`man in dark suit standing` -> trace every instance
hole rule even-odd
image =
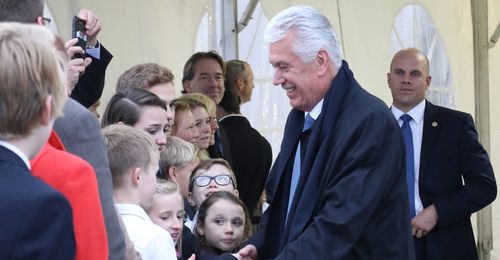
[[[424,98],[431,81],[428,58],[420,50],[412,48],[399,51],[393,58],[387,78],[393,99],[391,110],[401,126],[401,130],[406,137],[408,186],[410,202],[410,220],[417,259],[478,259],[470,218],[471,214],[491,203],[496,197],[497,189],[492,167],[487,154],[479,142],[472,118],[469,114],[434,105]]]
[[[288,116],[280,152],[269,175],[266,185],[267,202],[271,205],[262,217],[259,231],[239,253],[242,257],[257,257],[266,259],[412,259],[413,247],[408,221],[408,201],[405,177],[404,143],[398,126],[387,107],[383,102],[360,87],[347,64],[341,57],[341,49],[334,30],[327,18],[316,9],[305,6],[295,6],[282,11],[273,18],[266,29],[265,38],[269,44],[269,61],[275,69],[273,84],[283,87],[293,109]]]
[[[238,60],[231,60],[226,62],[225,89],[224,95],[217,109],[219,123],[224,129],[229,142],[232,155],[233,165],[232,165],[238,185],[238,189],[240,197],[245,204],[252,217],[261,196],[262,191],[272,163],[272,150],[268,141],[255,129],[250,124],[247,118],[240,113],[240,105],[250,100],[254,86],[253,79],[253,73],[248,63]]]
[[[223,58],[214,51],[210,51],[208,52],[198,52],[192,55],[186,62],[184,66],[182,82],[183,86],[183,93],[201,93],[206,95],[214,101],[215,105],[219,105],[223,97],[225,88],[224,83],[225,66]],[[232,161],[230,147],[226,134],[223,127],[219,126],[215,133],[215,144],[211,146],[207,149],[211,158],[222,158],[229,162],[232,166]],[[211,118],[211,120],[218,120],[215,118]]]
[[[65,197],[43,182],[31,175],[29,159],[34,158],[49,137],[55,118],[61,114],[63,105],[67,97],[64,75],[65,66],[59,66],[67,63],[61,40],[43,27],[16,23],[1,23],[0,28],[0,60],[2,64],[0,68],[0,136],[0,215],[0,259],[74,259],[76,251],[71,208]]]

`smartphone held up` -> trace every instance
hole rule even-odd
[[[85,21],[81,19],[76,16],[73,17],[72,30],[72,38],[77,38],[78,40],[77,46],[81,47],[83,50],[85,52],[87,43],[87,36],[85,32]],[[85,53],[80,53],[75,53],[72,58],[72,59],[79,58],[85,58]]]

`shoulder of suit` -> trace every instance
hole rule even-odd
[[[441,106],[435,105],[431,103],[431,104],[437,113],[444,114],[448,117],[461,118],[463,118],[468,116],[473,117],[468,113],[457,110]],[[429,105],[429,103],[426,104]]]

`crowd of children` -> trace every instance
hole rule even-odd
[[[59,208],[58,216],[37,216],[41,223],[30,223],[41,229],[59,226],[43,218],[58,220],[61,225],[59,237],[65,237],[64,249],[56,249],[53,245],[31,249],[21,237],[17,243],[5,243],[8,247],[18,245],[27,251],[10,253],[0,250],[0,257],[19,253],[35,259],[40,255],[53,256],[44,259],[202,259],[234,257],[241,245],[249,236],[251,223],[248,211],[238,196],[236,177],[231,166],[231,152],[224,133],[217,123],[217,111],[224,92],[225,61],[216,52],[200,52],[193,54],[186,63],[183,78],[183,95],[176,98],[172,72],[167,68],[155,63],[138,64],[125,71],[118,79],[115,93],[107,103],[101,118],[97,111],[104,86],[106,68],[113,57],[96,38],[102,27],[98,18],[91,10],[81,10],[76,16],[85,23],[87,47],[77,46],[77,39],[70,39],[65,46],[60,38],[42,26],[51,21],[42,16],[43,0],[31,1],[3,1],[0,10],[0,22],[34,23],[30,25],[11,23],[0,23],[0,39],[4,45],[1,60],[19,68],[2,71],[1,79],[8,81],[1,89],[2,127],[0,131],[0,166],[12,171],[9,160],[21,165],[16,171],[28,172],[42,180],[43,184],[37,181],[31,186],[41,193],[37,206],[45,203],[43,195],[50,194]],[[12,212],[27,210],[14,200],[4,208],[12,208]],[[28,204],[37,198],[17,196]],[[33,179],[18,181],[29,187]],[[17,219],[9,219],[5,224],[18,223]],[[3,230],[0,238],[12,236]],[[13,187],[3,187],[4,192],[10,192]],[[29,211],[19,215],[30,217]],[[38,61],[43,56],[44,62]]]

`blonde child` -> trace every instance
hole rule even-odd
[[[198,138],[199,138],[200,134],[198,127],[195,127],[195,120],[193,114],[190,109],[190,104],[185,100],[176,99],[171,102],[175,107],[175,115],[174,122],[172,128],[172,136],[175,136],[195,145]]]
[[[169,232],[176,246],[177,256],[180,257],[181,247],[181,238],[183,229],[184,211],[184,202],[177,183],[170,181],[159,179],[157,181],[156,190],[151,205],[148,209],[147,212],[152,221],[157,225]]]
[[[219,191],[211,194],[201,205],[198,212],[198,218],[195,229],[195,233],[200,243],[201,249],[200,253],[197,255],[197,259],[226,259],[226,257],[218,256],[224,253],[229,253],[234,254],[239,250],[242,243],[250,237],[251,233],[251,226],[250,217],[247,208],[241,200],[231,192],[223,191]]]
[[[204,103],[193,97],[193,94],[185,94],[175,100],[182,102],[186,102],[188,103],[195,122],[194,125],[198,129],[199,135],[196,139],[195,144],[199,149],[204,150],[209,147],[211,131],[210,122],[210,118],[208,114],[207,108]]]
[[[176,260],[177,258],[173,241],[171,236],[163,229],[152,222],[144,210],[151,206],[152,201],[156,188],[156,172],[158,171],[159,151],[152,137],[144,131],[125,125],[120,124],[107,126],[103,131],[108,151],[109,164],[112,176],[113,188],[113,197],[117,211],[122,219],[127,232],[136,249],[140,253],[143,260],[149,259]]]
[[[160,154],[160,167],[164,175],[159,177],[167,180],[171,180],[177,183],[181,194],[184,198],[188,198],[190,176],[195,167],[199,164],[200,161],[197,157],[199,149],[191,143],[187,142],[179,137],[173,136],[167,137],[167,143]]]

